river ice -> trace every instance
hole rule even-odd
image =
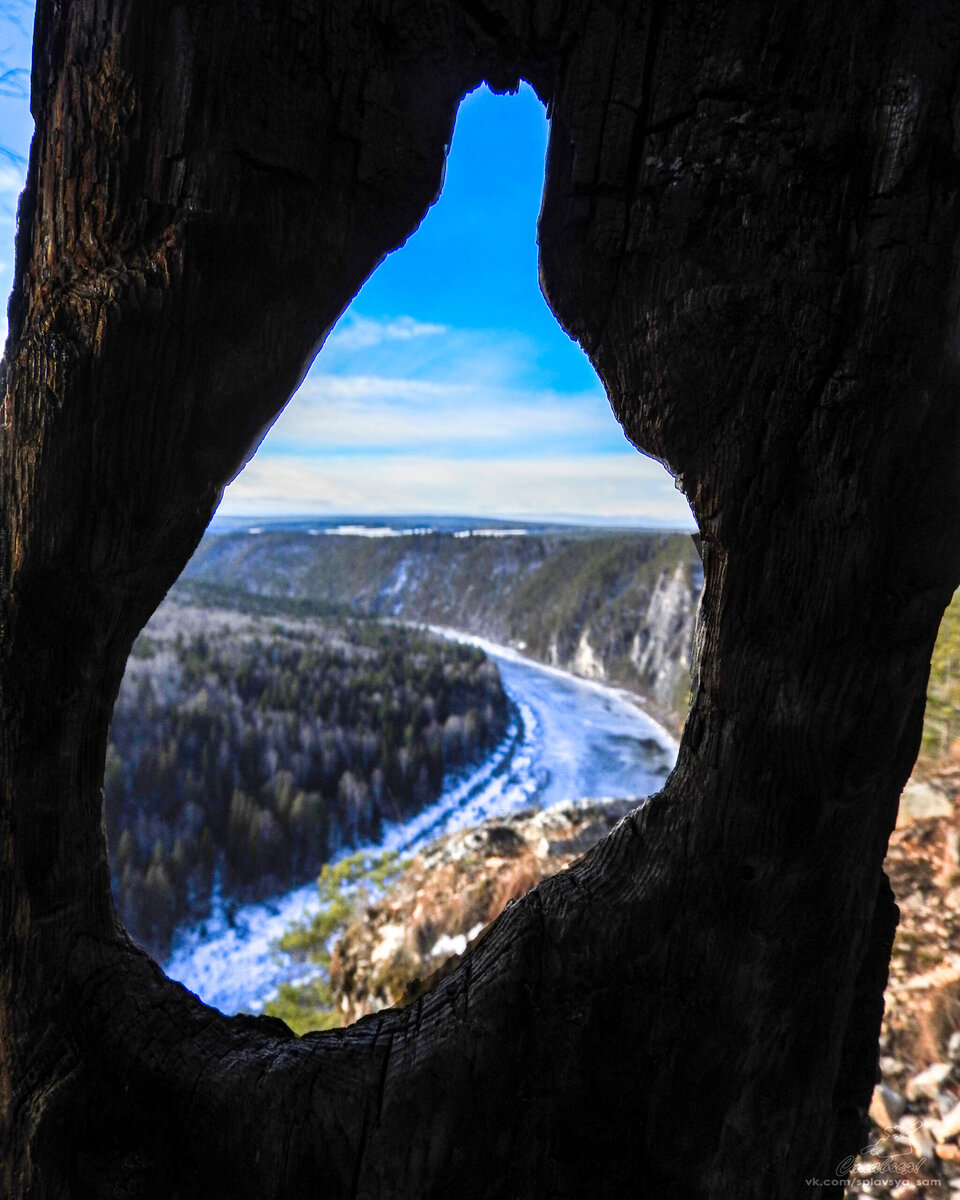
[[[631,701],[626,693],[528,660],[510,648],[458,634],[459,640],[479,645],[497,662],[505,689],[513,704],[514,717],[503,740],[485,762],[464,775],[450,777],[440,800],[405,823],[385,827],[382,842],[366,848],[373,857],[388,849],[410,854],[436,837],[511,811],[589,797],[643,797],[658,790],[675,762],[677,745],[669,734]],[[264,902],[233,908],[215,894],[212,916],[179,930],[164,970],[206,1002],[226,1012],[259,1011],[283,982],[303,981],[316,972],[309,964],[297,963],[276,948],[277,939],[294,920],[309,920],[320,906],[316,885],[311,883]]]

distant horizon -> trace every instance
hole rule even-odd
[[[298,525],[371,526],[395,524],[414,527],[431,523],[445,527],[463,526],[496,527],[518,526],[537,527],[547,526],[629,530],[689,534],[697,532],[691,517],[690,526],[642,518],[572,514],[520,514],[395,512],[292,512],[288,513],[240,512],[218,513],[213,514],[209,528],[219,524],[238,527]]]

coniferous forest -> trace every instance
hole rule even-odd
[[[187,916],[201,917],[208,909],[215,879],[229,900],[250,899],[307,880],[338,849],[378,838],[381,822],[404,819],[439,797],[445,773],[480,759],[505,734],[509,709],[497,669],[480,650],[400,626],[349,617],[304,619],[281,612],[241,612],[165,602],[135,645],[114,711],[105,778],[105,808],[115,896],[121,919],[134,936],[160,957],[166,952],[175,925]]]

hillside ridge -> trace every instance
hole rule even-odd
[[[441,533],[392,537],[314,536],[297,530],[207,535],[176,586],[188,595],[201,600],[206,589],[307,602],[360,614],[449,627],[515,647],[534,658],[581,676],[621,685],[639,694],[654,714],[678,732],[688,707],[692,643],[702,572],[695,547],[689,535],[614,531],[538,533],[483,538]]]

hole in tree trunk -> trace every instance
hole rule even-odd
[[[366,982],[335,1001],[350,1017],[414,993],[421,978],[455,959],[504,904],[590,847],[634,801],[658,789],[671,765],[688,691],[693,620],[702,573],[691,539],[669,529],[691,525],[689,511],[665,470],[626,444],[589,361],[559,327],[536,287],[535,227],[547,138],[543,107],[526,85],[518,97],[469,96],[459,117],[443,195],[414,238],[376,271],[333,333],[298,393],[226,495],[212,532],[134,648],[115,713],[104,788],[116,903],[128,930],[203,998],[229,1011],[260,1007],[279,987],[314,976],[366,890],[372,899],[426,841],[457,827],[599,796],[620,802],[516,824],[505,855],[499,826],[478,834],[468,860],[492,863],[460,879],[453,849],[431,888],[413,869],[404,894],[418,890],[420,915],[399,935],[380,904]],[[296,1027],[323,1022],[334,997],[316,980],[278,1008]],[[403,630],[395,623],[440,625],[501,644],[505,659],[494,654]],[[633,691],[654,717],[652,721],[623,699],[526,664],[524,658]]]

